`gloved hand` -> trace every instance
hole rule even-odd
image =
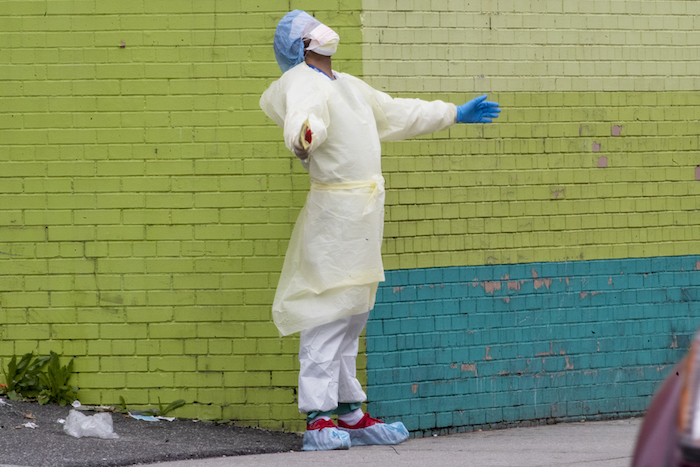
[[[296,156],[302,161],[306,160],[309,156],[310,149],[309,147],[305,148],[302,147],[301,143],[297,140],[294,145],[293,147],[293,151]]]
[[[460,106],[457,106],[457,115],[456,119],[457,123],[488,123],[495,119],[501,111],[498,103],[494,102],[486,101],[487,95],[482,95]]]
[[[310,128],[309,119],[307,119],[302,125],[301,130],[299,136],[295,142],[293,147],[293,151],[300,160],[305,161],[309,156],[310,148],[313,138],[313,134]]]

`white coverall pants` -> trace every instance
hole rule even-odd
[[[368,320],[369,312],[347,316],[327,324],[301,331],[299,353],[300,369],[299,374],[298,393],[299,411],[313,416],[323,413],[333,413],[339,405],[358,404],[366,400],[366,395],[356,377],[356,359],[359,348],[359,337]]]

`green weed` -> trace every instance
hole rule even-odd
[[[51,351],[46,372],[38,373],[38,379],[43,387],[38,397],[39,404],[55,403],[64,406],[73,402],[77,397],[77,388],[68,384],[73,368],[73,359],[65,366],[61,366],[59,360],[59,355]]]

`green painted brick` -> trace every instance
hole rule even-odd
[[[44,324],[18,325],[10,324],[5,326],[4,338],[12,340],[18,340],[35,339],[39,340],[48,339],[50,336],[50,328],[48,324]],[[21,321],[14,319],[6,319],[6,323],[20,322],[26,323],[26,318]],[[8,313],[7,318],[11,318]]]
[[[99,358],[99,371],[108,373],[123,372],[143,372],[148,371],[148,359],[145,357],[124,357],[104,356]]]
[[[202,338],[237,338],[244,337],[244,327],[243,323],[232,322],[234,323],[200,323],[196,325],[196,329],[197,337]]]
[[[89,355],[97,356],[102,355],[111,355],[111,345],[110,341],[100,340],[87,340],[87,351]]]
[[[49,292],[31,292],[27,293],[15,292],[0,293],[0,300],[4,308],[13,308],[30,306],[33,307],[49,307]]]
[[[49,226],[47,230],[49,241],[55,242],[56,241],[88,241],[96,239],[96,229],[92,226],[79,226]]]
[[[189,355],[208,354],[208,342],[203,340],[189,340],[185,342],[185,353]]]
[[[5,282],[1,282],[3,285],[3,290],[18,290],[23,288],[28,291],[43,290],[71,290],[74,286],[74,282],[72,276],[68,275],[54,275],[52,276],[25,276],[24,281],[24,287],[12,284],[14,282],[18,282],[22,279],[20,277],[10,278]]]
[[[196,304],[201,306],[204,305],[226,305],[243,304],[243,291],[196,291]]]
[[[216,371],[230,372],[233,371],[242,371],[244,368],[244,358],[240,356],[197,356],[197,370],[201,372]]]
[[[257,354],[257,339],[237,339],[233,341],[233,353],[237,355],[246,354]]]
[[[227,240],[242,239],[242,229],[240,226],[222,225],[194,225],[194,235],[190,235],[186,237],[181,237],[184,239],[189,239],[193,238],[197,240]]]
[[[148,371],[162,371],[179,373],[182,372],[192,372],[196,371],[197,362],[196,357],[148,357]]]
[[[144,322],[148,323],[157,322],[165,322],[173,320],[173,309],[170,307],[159,307],[150,306],[146,307],[126,307],[126,321],[133,323]]]
[[[51,335],[57,339],[99,339],[99,326],[94,324],[51,324]]]
[[[275,371],[272,375],[270,384],[275,387],[296,387],[298,383],[298,371]]]
[[[197,325],[193,324],[162,323],[161,323],[156,323],[148,325],[148,333],[150,338],[157,339],[165,339],[176,338],[180,339],[193,338],[197,337]]]
[[[278,334],[277,330],[272,322],[264,322],[259,323],[253,322],[246,322],[245,325],[245,335],[248,337],[270,337],[277,336]]]
[[[261,388],[247,388],[245,391],[245,397],[246,403],[253,404],[263,404],[267,403],[276,404],[288,404],[295,403],[296,398],[294,389]]]
[[[46,233],[44,228],[32,227],[20,227],[0,226],[0,236],[3,242],[13,242],[17,241],[30,242],[39,242],[44,241],[46,237]]]
[[[97,389],[106,387],[117,388],[124,388],[126,385],[126,375],[122,373],[113,373],[109,374],[103,373],[88,373],[86,372],[77,374],[77,386],[82,389]],[[132,386],[137,388],[140,386]]]
[[[199,388],[197,391],[197,400],[203,403],[207,402],[211,403],[226,404],[233,402],[237,402],[245,399],[246,395],[246,390],[242,388],[233,389],[231,388],[224,389],[204,388]]]
[[[195,304],[195,293],[190,291],[147,291],[147,302],[149,306],[163,307],[164,306],[190,306]]]
[[[98,225],[97,228],[96,240],[144,240],[146,237],[146,232],[143,226],[110,225],[108,226]]]
[[[0,214],[0,225],[17,225],[21,224],[21,212],[17,211],[9,211]]]
[[[136,352],[140,355],[161,355],[161,340],[140,340],[136,342]],[[163,347],[167,350],[169,354],[178,353],[172,351],[176,350],[170,345],[167,345]]]
[[[94,290],[98,289],[102,291],[119,290],[121,282],[119,275],[111,275],[99,273],[96,275],[92,274],[79,274],[74,276],[76,290]]]
[[[100,324],[100,337],[103,339],[143,339],[147,337],[149,329],[147,324]]]
[[[209,387],[223,387],[223,378],[221,373],[211,372],[176,372],[174,383],[176,387],[196,388]]]
[[[195,307],[179,307],[174,313],[173,320],[177,322],[222,322],[223,312],[228,312],[229,308],[225,306],[219,307],[204,306],[204,307],[197,306]]]
[[[218,339],[209,339],[208,346],[208,353],[212,355],[229,355],[233,353],[233,346],[231,341]]]
[[[171,289],[171,276],[163,274],[151,273],[153,274],[135,275],[124,276],[124,288],[127,290],[136,290]]]
[[[172,210],[172,224],[185,224],[189,225],[219,223],[219,210],[208,209],[201,209],[189,210]]]
[[[265,420],[269,420],[271,416],[270,411],[270,406],[266,404],[260,405],[247,404],[245,405],[232,405],[224,408],[222,414],[227,419],[238,420],[243,421],[247,426],[251,421],[259,423]],[[249,426],[259,426],[250,424]]]
[[[200,258],[194,260],[194,270],[199,273],[210,272],[208,273],[224,272],[222,273],[241,272],[242,270],[242,259],[238,258],[214,258],[198,259]],[[227,248],[221,252],[227,251],[229,249]]]
[[[145,372],[141,373],[126,373],[125,378],[126,382],[126,386],[134,388],[150,388],[171,387],[173,386],[174,376],[172,373],[162,373]]]
[[[117,340],[111,340],[111,351],[112,355],[134,355],[136,347],[136,341],[128,339],[121,339]]]
[[[271,381],[270,372],[260,371],[232,372],[228,371],[224,373],[224,385],[227,387],[250,387],[255,386],[264,387],[269,386]]]
[[[190,273],[194,271],[194,263],[192,259],[186,258],[147,258],[145,261],[146,270],[149,274],[156,273]]]
[[[261,371],[283,370],[291,368],[294,368],[296,357],[291,355],[263,356],[249,355],[245,357],[245,369],[248,371]]]
[[[190,225],[184,225],[180,226],[146,226],[146,240],[188,240],[194,238],[193,231],[193,227]]]
[[[146,262],[142,259],[131,258],[127,259],[98,258],[95,260],[96,266],[96,270],[101,274],[119,274],[130,273],[143,274],[146,270]]]

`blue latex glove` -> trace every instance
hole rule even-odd
[[[457,106],[457,123],[488,123],[495,119],[501,111],[498,103],[494,102],[486,101],[487,95],[482,95],[460,106]]]

